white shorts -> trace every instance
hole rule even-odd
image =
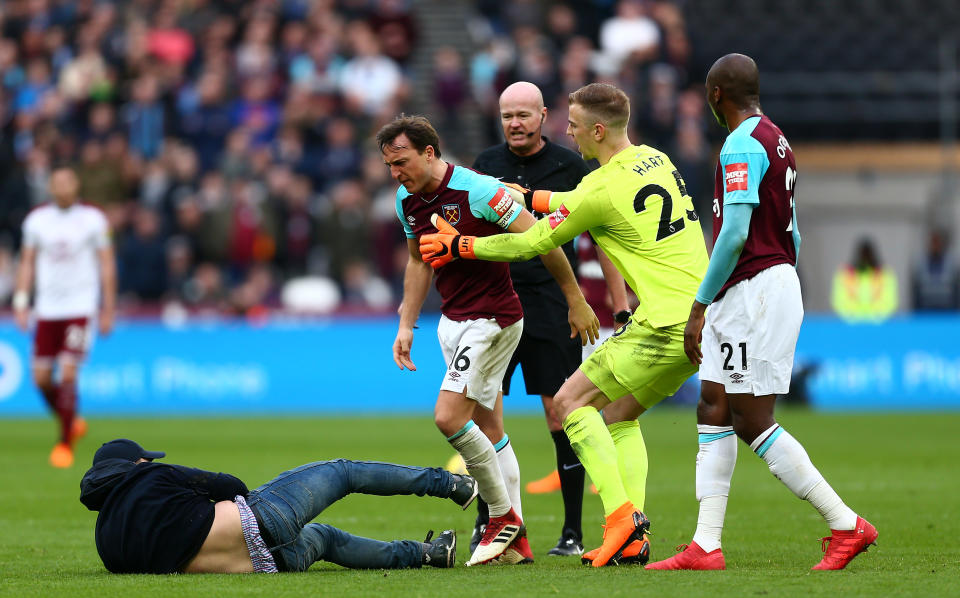
[[[523,327],[523,319],[502,329],[495,319],[479,319],[463,321],[454,321],[442,315],[437,332],[444,358],[448,366],[440,389],[459,393],[466,389],[466,397],[491,410],[495,407],[496,402],[508,364],[520,340]]]
[[[723,297],[707,308],[702,341],[703,360],[699,372],[700,379],[722,384],[728,393],[751,394],[755,396],[787,393],[789,389],[795,350],[803,315],[803,306],[799,281],[794,267],[788,264],[779,264],[729,288]]]

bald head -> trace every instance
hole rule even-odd
[[[508,146],[511,151],[518,155],[524,156],[533,154],[542,148],[544,143],[542,139],[542,126],[546,116],[546,110],[540,89],[534,84],[527,82],[516,82],[507,87],[502,93],[499,100],[499,107],[503,131]]]
[[[526,105],[538,112],[544,107],[544,102],[542,94],[539,88],[534,84],[529,82],[521,81],[509,85],[502,93],[499,100],[501,108],[506,104],[521,104]]]
[[[725,98],[742,108],[759,102],[759,74],[757,65],[751,57],[742,54],[732,53],[722,57],[715,62],[708,73],[706,81],[708,88],[718,87],[722,92]]]
[[[759,77],[758,68],[753,59],[745,55],[733,53],[724,56],[717,60],[708,72],[705,85],[707,100],[719,124],[732,131],[747,116],[762,113],[759,98]]]

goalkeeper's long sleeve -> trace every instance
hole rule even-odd
[[[562,204],[553,212],[538,221],[534,226],[522,233],[509,233],[477,238],[474,243],[473,250],[476,258],[489,261],[517,262],[529,260],[535,256],[544,254],[569,241],[600,222],[600,205],[592,202],[582,202],[569,212]]]

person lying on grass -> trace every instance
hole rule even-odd
[[[232,573],[306,571],[315,561],[324,560],[350,568],[382,569],[454,566],[456,550],[456,532],[448,529],[432,540],[432,530],[423,542],[408,540],[385,542],[354,536],[329,525],[310,522],[325,509],[351,492],[378,495],[426,495],[449,499],[466,509],[478,495],[475,479],[438,469],[340,459],[310,463],[285,472],[251,492],[243,481],[231,475],[153,461],[166,456],[164,452],[148,451],[132,440],[118,439],[103,444],[94,454],[93,465],[82,477],[80,501],[91,511],[98,511],[95,535],[97,550],[106,568],[113,573]]]

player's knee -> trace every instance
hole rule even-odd
[[[702,397],[697,406],[697,422],[700,424],[718,426],[728,426],[732,425],[732,420],[729,409],[724,405],[704,401]]]
[[[60,379],[61,383],[69,385],[74,384],[77,379],[77,366],[73,363],[65,363],[60,365]]]
[[[774,425],[775,421],[773,417],[751,417],[734,414],[732,420],[732,425],[737,436],[747,444],[751,444],[762,433]]]
[[[562,424],[570,414],[573,411],[579,406],[576,403],[575,397],[570,393],[566,393],[562,390],[554,396],[553,403],[553,410],[559,422]]]
[[[434,422],[438,429],[447,437],[449,437],[458,432],[467,422],[460,422],[451,412],[440,410],[436,410],[434,416]]]

